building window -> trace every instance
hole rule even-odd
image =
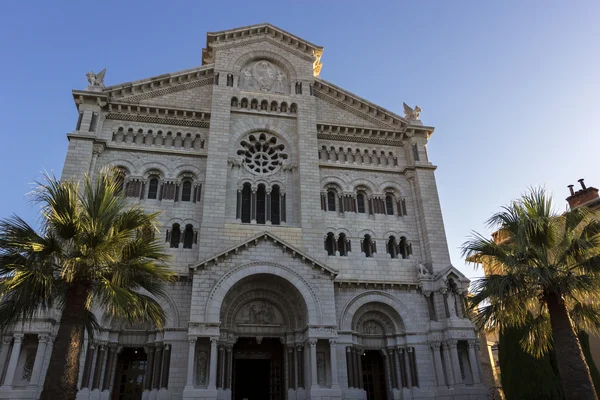
[[[251,202],[252,192],[250,183],[245,183],[242,190],[241,209],[241,217],[242,223],[251,223]]]
[[[357,207],[358,213],[364,213],[366,212],[365,207],[365,198],[364,194],[360,193],[358,193],[357,196]]]
[[[326,235],[325,242],[325,251],[326,249],[328,255],[331,256],[335,255],[335,241],[334,234],[330,232]]]
[[[346,236],[346,235],[342,233],[342,234],[339,235],[337,246],[339,253],[340,256],[347,256],[349,251],[351,251],[350,248],[350,242]]]
[[[193,227],[191,224],[187,224],[184,232],[183,243],[183,248],[186,249],[191,249],[194,241],[194,232]]]
[[[390,253],[391,258],[398,258],[398,253],[397,248],[396,239],[394,236],[390,236],[390,237],[387,244],[387,251],[389,255]]]
[[[386,214],[388,215],[392,215],[394,214],[393,205],[393,196],[389,194],[385,197]]]
[[[412,146],[413,150],[413,154],[415,162],[420,160],[419,157],[418,145],[417,144],[413,144]]]
[[[178,248],[180,240],[181,234],[180,229],[180,225],[178,224],[173,224],[172,229],[170,233],[170,248]]]
[[[336,192],[333,190],[329,190],[327,193],[327,203],[328,211],[335,211],[336,209]]]
[[[149,182],[148,193],[148,199],[157,199],[158,195],[158,188],[159,182],[158,178],[151,178]]]
[[[398,251],[399,253],[402,257],[402,259],[407,259],[412,253],[412,244],[409,244],[406,238],[407,237],[402,236],[399,243],[398,247]]]
[[[406,200],[403,197],[397,204],[398,212],[398,216],[406,216],[407,214]]]
[[[280,207],[280,189],[278,185],[274,185],[271,191],[270,197],[271,201],[271,213],[270,217],[271,223],[275,225],[279,225],[281,221],[280,214],[281,216]]]
[[[90,123],[89,131],[93,133],[96,129],[97,124],[98,114],[94,112],[92,115]]]
[[[256,222],[259,224],[265,224],[266,220],[266,192],[265,185],[261,184],[258,187],[256,194]]]
[[[185,201],[187,202],[191,201],[192,186],[192,182],[189,180],[185,180],[182,185],[182,188],[181,201]]]
[[[76,130],[80,130],[83,117],[83,112],[79,112],[76,128]]]
[[[367,234],[367,235],[364,236],[362,243],[362,251],[365,253],[366,257],[373,257],[373,254],[376,253],[376,246],[375,241],[372,240],[371,236]]]

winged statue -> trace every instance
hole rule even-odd
[[[89,84],[88,88],[104,88],[104,77],[106,72],[106,68],[104,68],[104,69],[97,74],[96,74],[92,71],[91,71],[86,74]]]
[[[418,120],[420,112],[422,111],[419,106],[415,106],[415,108],[414,109],[407,105],[407,104],[403,102],[405,117],[409,120]]]

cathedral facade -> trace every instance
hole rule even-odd
[[[86,341],[81,359],[78,399],[261,399],[487,399],[480,366],[480,351],[474,327],[466,317],[465,300],[468,280],[451,265],[434,175],[435,168],[425,150],[434,129],[419,120],[420,109],[406,106],[402,117],[320,78],[322,48],[267,23],[208,34],[200,67],[110,86],[104,85],[104,73],[88,73],[88,89],[72,91],[78,111],[76,129],[68,134],[69,144],[62,179],[81,179],[84,173],[94,174],[107,165],[123,171],[125,196],[150,211],[160,211],[160,231],[156,234],[172,257],[171,263],[179,278],[168,286],[169,299],[161,302],[168,316],[164,331],[150,326],[128,326],[97,315],[102,327],[92,341]],[[42,387],[59,316],[50,315],[4,333],[0,355],[1,379],[0,398],[37,398]]]

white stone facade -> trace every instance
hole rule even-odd
[[[264,24],[208,34],[201,67],[108,87],[94,81],[88,89],[72,91],[80,114],[76,128],[71,134],[62,178],[77,178],[110,165],[124,169],[126,194],[149,211],[161,211],[159,237],[172,257],[172,266],[180,278],[169,287],[168,320],[165,331],[114,324],[97,314],[104,328],[82,355],[79,399],[137,398],[115,396],[124,358],[134,359],[141,350],[147,366],[139,399],[237,399],[242,377],[235,366],[259,353],[270,357],[270,399],[367,399],[366,387],[376,399],[482,399],[488,396],[480,378],[479,351],[473,325],[464,316],[464,296],[468,280],[451,266],[434,175],[435,166],[428,159],[425,147],[434,130],[415,119],[401,117],[319,78],[322,48],[268,24]],[[38,398],[56,329],[56,316],[49,315],[4,334],[0,352],[1,398]]]

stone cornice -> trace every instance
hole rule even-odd
[[[270,42],[294,53],[310,61],[314,61],[314,76],[318,76],[322,66],[320,62],[323,50],[323,47],[315,45],[286,31],[267,23],[260,24],[237,28],[233,29],[207,33],[206,46],[202,51],[202,65],[214,63],[214,48],[221,48],[228,44],[242,40],[259,38],[263,39],[268,37]]]
[[[404,132],[393,130],[362,127],[317,122],[317,134],[319,139],[323,139],[339,141],[347,141],[359,143],[366,143],[395,146],[403,146],[403,140],[405,136]]]
[[[185,126],[193,127],[208,128],[210,124],[210,112],[197,110],[160,107],[152,105],[144,105],[112,102],[108,104],[106,118],[110,119],[141,122]]]
[[[108,94],[111,98],[118,99],[127,98],[128,101],[138,101],[128,99],[131,97],[136,97],[148,94],[157,91],[161,91],[167,89],[171,89],[188,84],[199,81],[205,82],[208,78],[212,79],[214,70],[212,65],[204,65],[195,68],[164,74],[149,78],[115,85],[104,88],[101,93]],[[202,84],[195,84],[199,86]]]
[[[402,290],[419,290],[419,285],[415,282],[402,281],[380,280],[369,280],[359,279],[341,278],[337,278],[333,281],[339,288],[346,287],[360,287],[373,289],[377,289],[396,288]]]
[[[411,124],[411,122],[400,116],[339,87],[318,77],[315,82],[314,89],[315,96],[334,105],[352,113],[359,117],[377,125],[394,131],[405,132],[408,130],[419,131],[425,131],[428,138],[433,132],[435,128],[419,124]]]
[[[208,258],[196,265],[189,268],[192,270],[199,268],[205,268],[211,265],[215,265],[228,258],[237,254],[252,245],[256,245],[262,241],[270,241],[274,243],[274,245],[283,247],[284,252],[290,253],[291,257],[294,258],[298,257],[303,261],[310,264],[313,268],[322,270],[320,271],[331,275],[332,279],[338,274],[338,271],[317,260],[309,255],[304,251],[299,249],[292,245],[287,243],[272,233],[267,231],[264,231],[245,239],[238,244]]]

